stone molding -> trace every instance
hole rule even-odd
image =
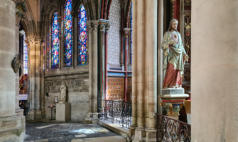
[[[72,90],[74,91],[87,92],[89,91],[88,84],[88,80],[85,79],[87,78],[83,78],[81,77],[80,79],[76,78],[72,78],[58,79],[53,78],[49,79],[46,79],[45,82],[45,92],[49,93],[49,92],[53,93],[54,92],[60,92],[60,87],[63,81],[65,82],[68,89],[68,91],[72,91]]]

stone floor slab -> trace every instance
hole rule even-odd
[[[26,126],[26,133],[25,142],[66,142],[77,141],[82,142],[80,141],[91,142],[124,142],[122,137],[114,133],[107,129],[102,127],[95,124],[89,124],[69,123],[41,123],[37,122],[35,123],[27,123]]]

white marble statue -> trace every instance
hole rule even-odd
[[[60,90],[59,103],[66,103],[67,93],[67,89],[65,83],[66,82],[62,82],[61,87],[60,85]]]

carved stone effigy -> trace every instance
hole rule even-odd
[[[66,103],[67,95],[67,89],[65,83],[63,82],[60,87],[60,94],[59,99],[59,103]]]

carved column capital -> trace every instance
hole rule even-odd
[[[87,26],[90,32],[91,31],[97,31],[99,23],[97,20],[92,20],[87,22]]]
[[[98,25],[98,22],[95,22],[94,24],[94,22],[91,24],[92,28],[93,31],[97,31],[99,23]]]
[[[124,33],[124,35],[127,39],[128,37],[130,32],[130,28],[125,28],[123,29]]]
[[[110,28],[110,24],[108,22],[105,26],[106,33],[107,32],[108,32]]]
[[[105,25],[103,24],[99,24],[99,29],[101,32],[105,32]]]
[[[110,27],[109,22],[109,21],[104,19],[100,19],[99,21],[99,25],[100,31],[106,32],[105,31],[109,30]]]

